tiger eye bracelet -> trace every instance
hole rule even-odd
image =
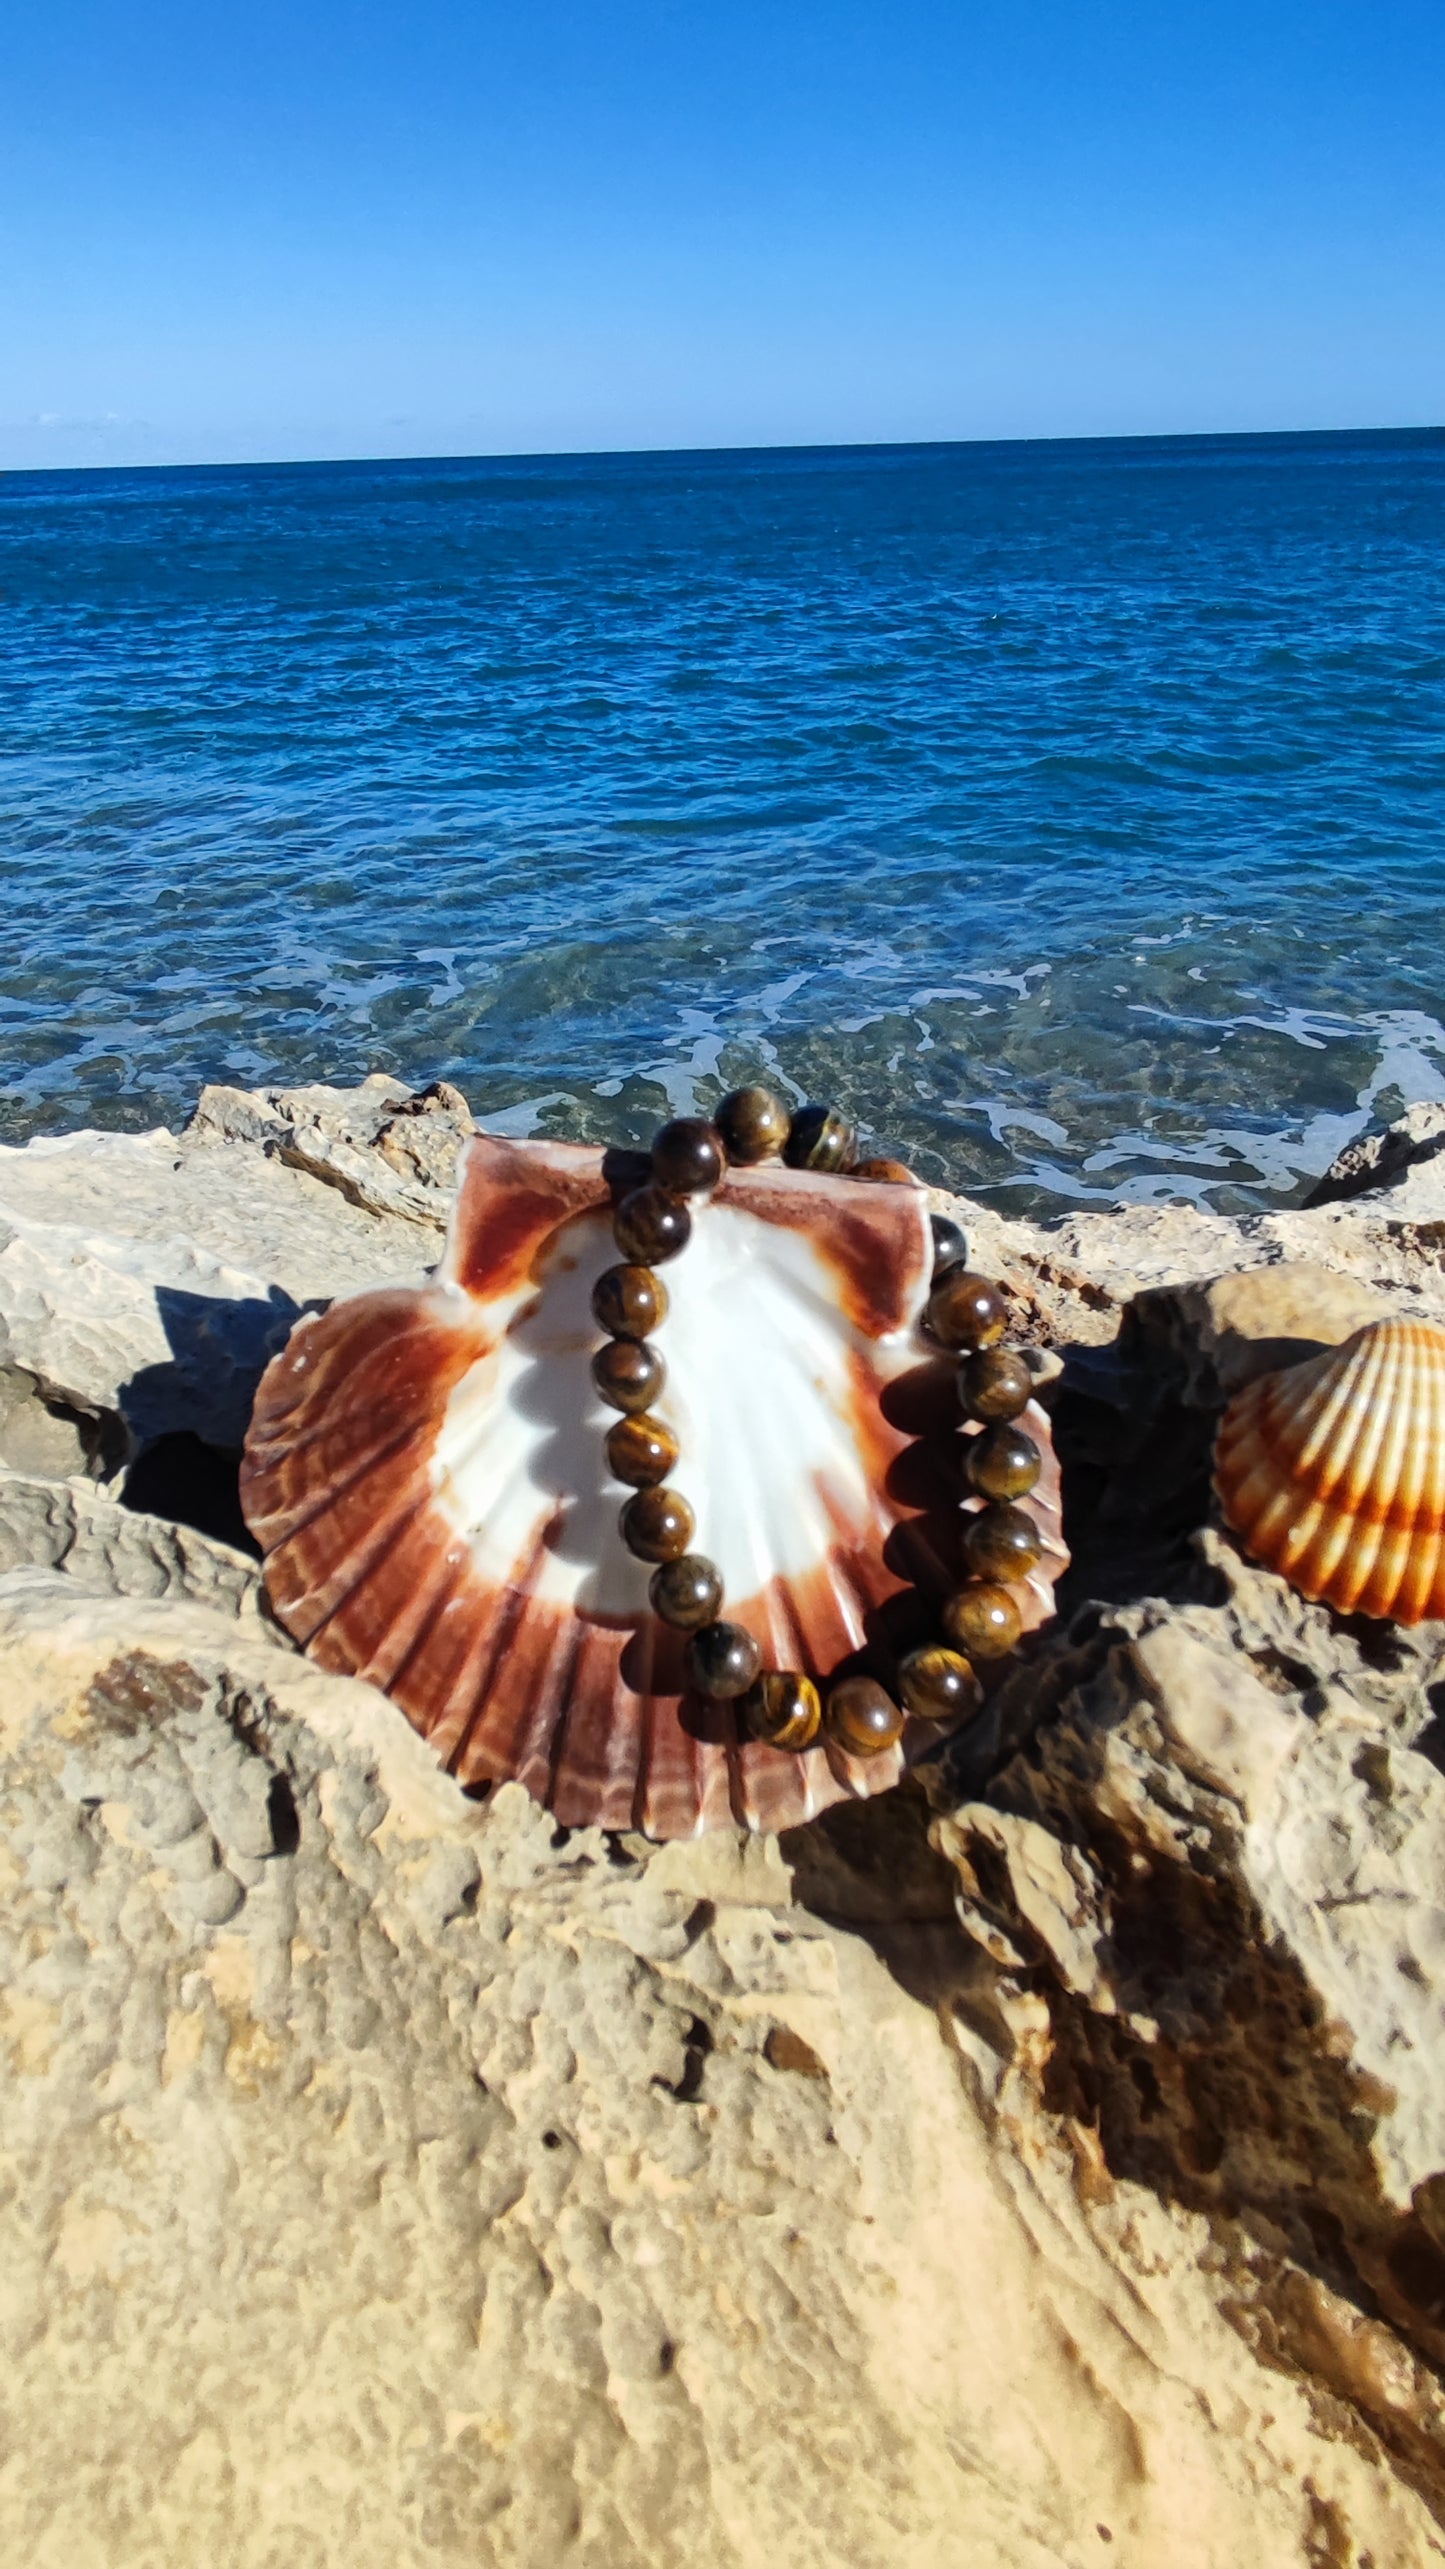
[[[967,1480],[981,1507],[965,1515],[961,1550],[969,1575],[941,1606],[942,1641],[919,1644],[897,1660],[894,1693],[866,1672],[841,1675],[822,1698],[814,1679],[796,1671],[762,1671],[759,1644],[742,1625],[723,1619],[724,1585],[716,1564],[690,1548],[696,1528],[694,1509],[669,1483],[680,1454],[676,1435],[651,1409],[666,1381],[666,1364],[648,1334],[666,1318],[670,1295],[656,1269],[683,1253],[692,1233],[688,1198],[711,1193],[729,1166],[749,1167],[778,1156],[790,1167],[884,1183],[912,1183],[910,1171],[896,1159],[857,1161],[855,1133],[836,1108],[809,1104],[792,1115],[768,1089],[749,1085],[725,1096],[712,1118],[682,1117],[664,1124],[652,1146],[649,1179],[616,1204],[612,1228],[622,1262],[607,1269],[593,1287],[592,1312],[607,1341],[591,1360],[598,1398],[621,1414],[605,1439],[609,1471],[632,1491],[619,1516],[622,1540],[633,1556],[653,1566],[648,1595],[655,1615],[686,1638],[683,1657],[687,1682],[705,1697],[735,1701],[749,1735],[778,1749],[807,1750],[824,1734],[849,1757],[868,1758],[897,1746],[909,1714],[946,1730],[971,1718],[983,1698],[973,1663],[1012,1652],[1024,1628],[1011,1586],[1026,1579],[1043,1554],[1039,1528],[1019,1502],[1034,1488],[1043,1466],[1039,1446],[1016,1422],[1033,1396],[1033,1377],[1024,1356],[1002,1345],[1007,1318],[999,1288],[969,1268],[967,1238],[957,1222],[932,1216],[934,1263],[924,1326],[937,1347],[959,1356],[958,1395],[963,1416],[981,1425],[966,1454]]]

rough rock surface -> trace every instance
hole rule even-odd
[[[383,1202],[383,1183],[362,1203],[337,1183],[319,1183],[270,1149],[227,1147],[221,1122],[198,1117],[184,1136],[78,1133],[0,1149],[0,1386],[0,1454],[25,1469],[35,1445],[12,1453],[5,1442],[5,1413],[39,1399],[75,1435],[77,1460],[104,1473],[162,1435],[188,1431],[220,1449],[240,1447],[260,1370],[300,1313],[366,1281],[416,1281],[436,1256],[440,1233]],[[333,1117],[340,1154],[357,1119],[343,1104]],[[304,1092],[315,1108],[308,1131],[322,1127],[317,1091]],[[258,1123],[273,1110],[264,1098],[254,1104]]]
[[[255,1560],[189,1527],[118,1503],[85,1479],[60,1480],[0,1469],[0,1572],[25,1566],[63,1569],[85,1585],[120,1596],[181,1598],[255,1621],[262,1612],[260,1576]]]
[[[1340,2312],[1355,2312],[1348,2335],[1373,2349],[1346,2396],[1439,2503],[1445,2484],[1445,2403],[1431,2370],[1445,2355],[1445,1780],[1434,1758],[1445,1629],[1349,1628],[1205,1534],[1199,1549],[1218,1601],[1169,1610],[1151,1602],[1102,1614],[1051,1667],[1046,1701],[1011,1707],[1025,1744],[990,1779],[987,1799],[962,1804],[933,1834],[961,1874],[960,1916],[999,1973],[992,1993],[1004,2019],[1022,2001],[1034,2103],[1087,2131],[1111,2175],[1148,2182],[1161,2197],[1221,2217]],[[1429,2362],[1407,2360],[1379,2322],[1386,2320]]]
[[[1396,1309],[1389,1294],[1309,1261],[1286,1261],[1181,1286],[1154,1287],[1136,1296],[1128,1307],[1123,1328],[1121,1353],[1166,1375],[1177,1368],[1179,1397],[1190,1406],[1214,1409],[1258,1376],[1311,1358]]]
[[[1220,1401],[1265,1356],[1345,1334],[1376,1306],[1444,1312],[1437,1242],[1374,1197],[1242,1226],[1176,1207],[1085,1217],[1051,1232],[963,1207],[969,1229],[1064,1360],[1048,1390],[1073,1496],[1072,1600],[935,1776],[773,1843],[722,1835],[673,1848],[559,1831],[514,1788],[467,1801],[383,1697],[299,1659],[266,1618],[252,1561],[219,1540],[226,1459],[268,1338],[308,1301],[425,1265],[466,1110],[379,1082],[361,1092],[211,1093],[187,1135],[46,1143],[0,1155],[0,1310],[11,1350],[0,1407],[0,2037],[0,2339],[6,2363],[0,2554],[45,2569],[591,2563],[607,2569],[1090,2564],[1408,2569],[1445,2555],[1445,2091],[1437,2077],[1445,1969],[1445,1631],[1351,1624],[1304,1603],[1208,1529],[1208,1443]],[[206,1306],[177,1348],[168,1294]]]
[[[1444,1107],[1416,1107],[1386,1131],[1349,1147],[1303,1207],[1236,1219],[1186,1203],[1142,1205],[1076,1215],[1048,1227],[1003,1219],[984,1206],[968,1203],[963,1210],[978,1262],[1007,1281],[1041,1336],[1071,1347],[1112,1342],[1124,1309],[1149,1288],[1177,1288],[1286,1262],[1312,1265],[1385,1295],[1393,1309],[1445,1323],[1445,1156],[1438,1156]]]
[[[1201,2562],[1445,2558],[1423,2499],[1317,2414],[1308,2383],[1255,2362],[1202,2268],[1210,2236],[1141,2187],[1118,2187],[1097,2225],[1060,2167],[996,2148],[959,2040],[970,2007],[964,1947],[945,1925],[869,1934],[793,1906],[777,1848],[731,1838],[657,1852],[557,1832],[513,1787],[485,1808],[462,1801],[383,1702],[190,1605],[106,1601],[54,1571],[0,1579],[0,1643],[9,1673],[4,1725],[6,2247],[0,2296],[8,2433],[0,2500],[7,2556],[50,2564],[355,2563],[791,2564]]]
[[[357,1091],[320,1086],[252,1093],[220,1085],[204,1089],[187,1136],[257,1143],[266,1156],[338,1188],[347,1199],[365,1209],[443,1230],[447,1221],[460,1145],[475,1128],[465,1098],[445,1081],[416,1094],[385,1074],[373,1074]]]
[[[1349,1145],[1338,1155],[1307,1199],[1310,1208],[1355,1198],[1363,1194],[1387,1190],[1394,1206],[1430,1207],[1437,1218],[1445,1214],[1445,1170],[1433,1166],[1445,1149],[1445,1104],[1423,1103],[1410,1107],[1402,1117],[1383,1131],[1367,1134]]]

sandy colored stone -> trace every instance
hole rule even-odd
[[[1311,1208],[1387,1190],[1396,1204],[1418,1211],[1430,1205],[1437,1219],[1445,1215],[1445,1170],[1436,1165],[1445,1149],[1445,1103],[1425,1102],[1414,1104],[1385,1130],[1370,1133],[1344,1147],[1306,1200]]]
[[[219,1447],[240,1446],[260,1372],[299,1314],[365,1282],[418,1281],[436,1252],[437,1238],[397,1214],[368,1210],[261,1149],[229,1146],[199,1131],[179,1138],[162,1129],[146,1135],[78,1133],[0,1149],[0,1374],[78,1414],[100,1444],[110,1431],[114,1465],[160,1435],[186,1430]],[[33,1468],[39,1456],[37,1420],[14,1461]]]
[[[336,1188],[350,1201],[370,1211],[443,1230],[448,1219],[460,1146],[476,1127],[461,1092],[441,1081],[419,1094],[383,1074],[374,1074],[355,1090],[319,1086],[251,1092],[215,1085],[204,1089],[187,1135],[251,1143],[286,1165]]]
[[[62,1480],[74,1474],[89,1478],[105,1470],[104,1443],[100,1421],[47,1400],[35,1376],[14,1364],[0,1367],[0,1467]]]
[[[1445,2556],[1429,2507],[1361,2428],[1335,2429],[1291,2356],[1250,2351],[1205,2219],[1095,2174],[1044,2137],[1000,2150],[1004,2055],[980,2035],[967,1943],[942,1921],[873,1938],[791,1904],[745,1850],[669,1849],[649,1863],[585,1832],[564,1841],[516,1788],[466,1803],[386,1703],[189,1604],[105,1600],[50,1571],[0,1579],[6,1899],[0,1942],[5,2196],[0,2322],[7,2380],[0,2546],[36,2569],[271,2569],[282,2561],[677,2569],[945,2569],[973,2560],[1046,2569],[1096,2562],[1363,2561],[1398,2569]]]
[[[0,1572],[28,1566],[62,1569],[83,1584],[119,1596],[184,1599],[255,1621],[262,1611],[259,1563],[187,1526],[123,1506],[88,1481],[29,1475],[0,1468]]]
[[[1192,1406],[1216,1408],[1249,1382],[1270,1371],[1307,1361],[1374,1320],[1391,1316],[1396,1304],[1379,1289],[1310,1261],[1282,1261],[1196,1283],[1152,1287],[1134,1297],[1125,1310],[1120,1351],[1128,1359],[1178,1373],[1180,1397]]]
[[[1115,1339],[1124,1308],[1149,1292],[1207,1285],[1217,1278],[1287,1263],[1318,1269],[1382,1297],[1391,1309],[1445,1323],[1445,1157],[1421,1141],[1417,1165],[1400,1158],[1395,1183],[1377,1184],[1372,1175],[1355,1200],[1318,1195],[1307,1207],[1233,1218],[1187,1202],[1125,1206],[1071,1215],[1045,1225],[1005,1218],[980,1201],[935,1190],[933,1204],[965,1225],[975,1266],[1000,1278],[1011,1298],[1018,1330],[1060,1346],[1106,1345]],[[1422,1130],[1445,1108],[1411,1109]]]
[[[991,1778],[987,1802],[966,1803],[936,1825],[935,1841],[960,1870],[960,1913],[1009,1994],[1045,2011],[1032,2033],[1034,2096],[1089,2134],[1112,2175],[1147,2180],[1161,2196],[1232,2218],[1330,2289],[1341,2309],[1383,2314],[1431,2365],[1445,2359],[1445,2254],[1436,2207],[1445,2201],[1445,1777],[1410,1741],[1431,1737],[1445,1631],[1422,1628],[1365,1684],[1360,1641],[1265,1574],[1237,1566],[1215,1537],[1211,1552],[1235,1591],[1225,1606],[1141,1607],[1107,1616],[1059,1667],[1052,1697],[1021,1753]],[[1445,2410],[1426,2400],[1429,2372],[1402,2358],[1405,2411],[1426,2403],[1436,2504],[1445,2496]],[[1403,2451],[1392,2396],[1364,2399],[1372,2426]]]

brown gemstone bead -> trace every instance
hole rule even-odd
[[[963,1228],[949,1217],[934,1215],[929,1217],[934,1247],[933,1281],[936,1286],[950,1270],[968,1267],[968,1240]]]
[[[677,1463],[679,1448],[675,1435],[663,1422],[645,1412],[622,1418],[608,1433],[604,1444],[609,1468],[614,1477],[635,1489],[649,1488],[663,1481]]]
[[[685,1194],[708,1191],[719,1183],[725,1164],[722,1137],[712,1125],[700,1118],[677,1118],[662,1126],[653,1144],[651,1160],[653,1182],[672,1194]]]
[[[823,1719],[818,1691],[811,1678],[792,1672],[769,1672],[759,1677],[742,1700],[739,1711],[750,1736],[779,1748],[800,1751],[810,1747],[816,1739]]]
[[[1008,1422],[1023,1413],[1033,1395],[1033,1376],[1024,1358],[1016,1351],[1001,1347],[988,1347],[965,1358],[959,1367],[958,1386],[960,1403],[965,1415],[991,1424]]]
[[[1039,1480],[1043,1460],[1034,1439],[1015,1426],[1004,1424],[990,1427],[974,1441],[967,1452],[967,1474],[975,1491],[987,1499],[1016,1500],[1026,1495]]]
[[[1023,1630],[1017,1602],[1005,1587],[981,1579],[968,1583],[946,1599],[940,1618],[948,1639],[975,1660],[1005,1656],[1017,1646]]]
[[[684,1649],[684,1668],[689,1682],[698,1692],[714,1698],[729,1699],[746,1693],[759,1673],[760,1651],[756,1640],[740,1626],[725,1620],[707,1624],[692,1634]]]
[[[903,1162],[887,1157],[876,1157],[857,1162],[850,1173],[856,1180],[897,1185],[914,1185],[914,1173]]]
[[[1041,1558],[1042,1542],[1036,1523],[1023,1509],[1007,1504],[990,1505],[966,1520],[963,1545],[970,1571],[984,1579],[1014,1582],[1027,1576]]]
[[[799,1109],[792,1119],[783,1155],[788,1166],[823,1173],[845,1172],[852,1167],[856,1154],[856,1133],[836,1108],[811,1103]]]
[[[927,1309],[927,1321],[932,1334],[944,1347],[956,1350],[989,1347],[1003,1336],[1007,1316],[999,1289],[986,1278],[964,1269],[948,1271],[932,1292]]]
[[[624,1198],[613,1215],[614,1238],[625,1259],[650,1265],[675,1257],[686,1246],[691,1233],[691,1217],[684,1203],[656,1185],[641,1187]]]
[[[722,1138],[728,1161],[738,1165],[752,1165],[780,1153],[788,1137],[789,1113],[779,1100],[764,1087],[751,1084],[728,1093],[717,1108],[712,1122]]]
[[[666,1370],[656,1350],[649,1345],[628,1339],[615,1339],[596,1352],[591,1363],[592,1381],[601,1399],[610,1406],[628,1414],[646,1410],[662,1388]]]
[[[663,1564],[655,1571],[648,1587],[653,1610],[662,1621],[677,1629],[691,1632],[715,1620],[723,1599],[723,1582],[715,1565],[704,1556],[689,1553]]]
[[[910,1714],[941,1724],[954,1724],[970,1717],[982,1702],[982,1689],[967,1658],[953,1651],[931,1644],[912,1649],[898,1666],[898,1686],[902,1702]]]
[[[902,1736],[904,1713],[878,1682],[863,1674],[841,1679],[829,1692],[824,1718],[825,1726],[831,1737],[849,1756],[865,1758],[880,1754],[895,1746]]]
[[[669,1306],[665,1285],[644,1265],[623,1264],[610,1267],[599,1277],[592,1291],[591,1308],[598,1325],[614,1338],[642,1340],[664,1320]]]
[[[641,1488],[622,1508],[619,1523],[624,1542],[633,1556],[649,1562],[669,1562],[686,1554],[695,1530],[695,1516],[690,1504],[677,1491],[659,1486]]]

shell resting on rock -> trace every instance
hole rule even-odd
[[[1215,1448],[1214,1477],[1226,1520],[1254,1557],[1286,1578],[1301,1594],[1337,1608],[1411,1624],[1445,1615],[1445,1331],[1423,1321],[1388,1319],[1366,1325],[1339,1346],[1303,1364],[1264,1376],[1242,1389],[1225,1412]]]
[[[617,1526],[627,1491],[610,1478],[603,1444],[610,1423],[588,1370],[601,1336],[589,1308],[592,1284],[616,1259],[611,1206],[647,1172],[634,1155],[479,1135],[466,1145],[447,1248],[435,1279],[423,1288],[367,1290],[300,1324],[261,1382],[243,1464],[242,1495],[278,1616],[321,1665],[365,1677],[389,1693],[464,1785],[515,1777],[566,1824],[634,1828],[667,1838],[731,1823],[778,1830],[898,1780],[900,1752],[856,1761],[829,1742],[797,1754],[740,1736],[733,1706],[684,1693],[680,1639],[650,1613],[647,1566],[627,1553]],[[956,1368],[918,1335],[932,1268],[927,1198],[921,1190],[765,1167],[730,1171],[713,1197],[694,1206],[691,1244],[664,1272],[671,1308],[653,1336],[668,1373],[654,1407],[681,1442],[676,1484],[697,1511],[696,1544],[723,1572],[727,1614],[755,1634],[767,1665],[828,1679],[875,1656],[878,1670],[931,1629],[934,1609],[961,1576]],[[1044,1452],[1044,1473],[1028,1504],[1045,1539],[1043,1560],[1017,1594],[1026,1627],[1045,1620],[1062,1566],[1057,1473],[1045,1414],[1031,1406],[1024,1421]],[[910,1722],[905,1752],[939,1736]]]

